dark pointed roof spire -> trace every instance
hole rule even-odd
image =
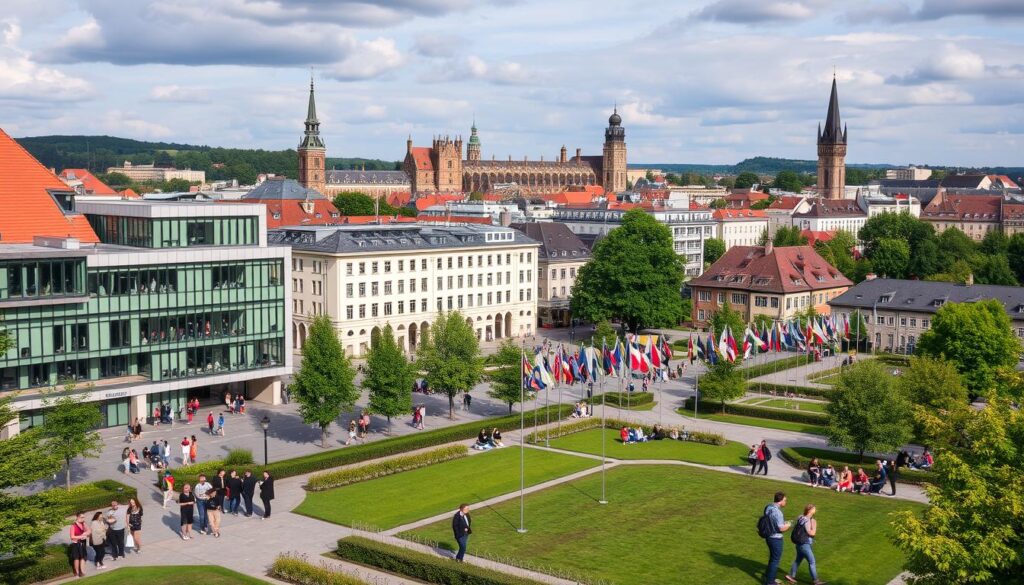
[[[314,80],[311,73],[310,84],[310,88],[306,123],[318,123],[316,112],[314,92]]]
[[[846,133],[842,125],[839,107],[836,78],[834,73],[833,81],[828,109],[824,127],[819,129],[819,143],[838,144],[846,144]]]
[[[325,145],[319,134],[319,122],[316,112],[314,92],[314,83],[312,73],[311,75],[307,117],[304,124],[305,126],[304,136],[299,145],[299,148],[313,148],[324,149]]]

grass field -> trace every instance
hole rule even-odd
[[[460,459],[321,492],[310,492],[295,512],[339,524],[371,526],[383,529],[391,528],[454,509],[462,502],[474,503],[517,490],[520,486],[520,451],[518,447],[507,447]],[[525,456],[526,484],[533,485],[599,465],[597,460],[533,449],[527,449]]]
[[[768,400],[760,399],[748,399],[745,403],[764,407],[823,413],[825,412],[825,402],[816,402],[801,400],[790,400],[782,398],[777,398]]]
[[[88,577],[76,582],[91,585],[131,585],[142,583],[149,585],[180,585],[184,583],[201,583],[205,585],[247,585],[264,584],[264,581],[216,566],[199,565],[195,566],[131,567],[120,568]],[[94,570],[90,562],[87,568],[88,574],[92,574]]]
[[[618,429],[604,429],[606,455],[611,458],[622,459],[649,459],[678,460],[708,465],[723,466],[745,464],[748,451],[748,447],[740,443],[730,441],[724,446],[711,445],[673,440],[650,441],[646,443],[626,445],[621,444]],[[551,447],[572,451],[600,455],[602,430],[594,429],[565,436],[551,441]]]
[[[761,481],[733,474],[688,467],[647,466],[615,468],[607,473],[608,505],[596,503],[602,486],[599,474],[526,496],[526,534],[516,534],[519,500],[473,511],[474,529],[468,552],[516,559],[537,567],[552,566],[582,574],[590,579],[625,585],[638,583],[753,584],[761,580],[768,555],[764,541],[757,536],[755,522],[775,491],[783,488],[790,498],[785,517],[794,520],[807,502],[817,504],[819,527],[814,549],[821,578],[835,585],[883,585],[900,572],[903,556],[889,541],[889,513],[906,509],[920,509],[921,505],[889,499],[856,497],[775,481]],[[417,537],[435,540],[448,548],[454,545],[448,520],[412,531]],[[794,549],[787,536],[782,566],[788,568],[794,557]],[[806,584],[810,581],[804,564],[797,578]]]
[[[697,418],[701,419],[759,427],[821,435],[826,435],[826,430],[825,426],[806,423],[802,423],[736,415],[732,414],[708,414],[700,413]],[[689,417],[693,416],[692,409],[681,413]]]

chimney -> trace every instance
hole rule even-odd
[[[867,273],[865,276],[865,281],[868,281],[873,280],[877,278],[877,276],[875,273],[871,272],[872,273]]]
[[[512,217],[510,211],[501,211],[499,215],[499,221],[501,226],[508,227],[512,222]]]

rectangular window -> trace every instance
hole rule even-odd
[[[421,301],[421,312],[427,312],[428,310],[428,300],[424,297]]]
[[[371,306],[371,317],[377,317],[378,315],[378,303],[372,303]]]
[[[922,325],[921,325],[923,329],[929,329],[930,323],[930,319],[922,319]]]
[[[360,275],[362,275],[366,274],[366,269],[365,262],[360,262],[358,265],[358,271]]]
[[[417,282],[416,279],[410,279],[409,282],[410,293],[415,293],[417,288],[416,286]]]
[[[720,304],[724,304],[726,299],[726,294],[723,292],[719,292],[717,296],[717,302]]]
[[[397,304],[397,310],[399,315],[404,314],[404,301],[398,301]]]
[[[366,306],[365,304],[361,304],[360,303],[358,312],[359,316],[361,319],[366,317]]]
[[[885,324],[885,320],[884,316],[877,316],[876,320],[876,324],[880,325],[884,325]]]
[[[376,261],[372,261],[374,262],[371,262],[371,273],[373,274],[377,274],[378,272],[378,264],[380,264]]]
[[[389,261],[384,261],[384,272],[386,273],[390,273],[391,271],[391,262]]]
[[[448,269],[452,269],[453,267],[453,257],[449,256],[447,259],[447,267]]]
[[[698,312],[698,320],[702,320],[701,321],[705,320],[705,312],[703,309],[699,309]]]
[[[384,305],[384,316],[388,316],[392,315],[392,303],[390,302],[385,302]]]
[[[400,272],[404,271],[404,260],[399,260],[398,263],[398,271]]]
[[[371,296],[378,296],[379,292],[379,283],[377,282],[372,282],[371,285]]]
[[[705,302],[710,302],[712,297],[711,291],[705,291],[701,290],[703,291],[698,291],[698,301]]]
[[[755,295],[755,306],[760,307],[768,307],[768,298],[764,296]]]
[[[443,277],[438,276],[437,278],[436,276],[436,291],[439,291],[443,290]]]
[[[910,327],[917,327],[917,319],[915,318],[910,318]]]
[[[360,282],[358,286],[359,297],[365,297],[366,295],[366,283]]]
[[[900,326],[905,327],[907,326],[907,318],[905,317],[901,317],[900,320]]]
[[[346,307],[346,318],[350,320],[353,319],[354,309],[353,311],[353,306],[350,305]]]
[[[398,293],[402,295],[405,291],[405,281],[403,280],[399,280],[398,282],[397,280],[398,288]]]
[[[391,295],[392,293],[392,281],[385,281],[384,284],[384,294],[387,295]]]
[[[771,297],[770,300],[770,304],[771,308],[779,308],[779,299],[776,297]]]

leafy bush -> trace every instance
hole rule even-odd
[[[310,477],[305,487],[308,491],[321,491],[423,467],[451,460],[468,456],[468,448],[464,445],[453,445],[422,453],[394,458],[371,464],[317,474]]]
[[[406,549],[362,537],[352,536],[338,540],[337,556],[349,561],[374,567],[428,583],[450,585],[540,585],[538,581],[503,573],[471,564],[455,563],[449,559]]]
[[[727,414],[733,414],[752,417],[811,424],[824,425],[829,421],[826,414],[801,411],[769,408],[735,403],[729,403],[726,410]],[[698,406],[700,412],[716,414],[721,412],[718,403],[709,403],[705,401],[701,401]],[[693,411],[693,400],[691,396],[684,404],[683,409]]]
[[[251,465],[254,461],[251,450],[245,449],[231,449],[224,461],[224,466],[238,466]]]
[[[137,497],[137,489],[112,480],[101,480],[75,486],[69,492],[62,488],[54,488],[47,491],[62,501],[63,514],[68,517],[80,510],[89,511],[109,507],[111,501],[115,499],[122,503],[126,502],[129,497]]]
[[[773,391],[777,394],[783,395],[787,393],[793,393],[799,396],[806,397],[816,397],[829,399],[833,391],[833,388],[822,388],[762,382],[747,382],[748,391],[759,391],[764,392]]]
[[[655,397],[653,392],[635,392],[631,393],[625,392],[608,392],[594,397],[593,402],[594,405],[600,405],[603,397],[609,405],[619,407],[632,407],[645,405],[653,403]]]
[[[274,462],[259,469],[266,469],[277,479],[321,471],[369,460],[475,438],[482,427],[495,428],[505,432],[517,429],[520,422],[520,414],[515,414],[472,422],[346,447],[323,451],[300,457]],[[194,483],[200,472],[209,476],[225,466],[224,461],[216,460],[172,470],[179,483]],[[557,420],[571,413],[574,405],[567,404],[560,407],[554,406],[537,409],[538,417],[546,417],[545,408],[550,411],[552,420]],[[526,417],[532,417],[534,413],[528,412]]]
[[[874,467],[874,457],[865,456],[866,461],[861,462],[857,454],[836,451],[799,447],[788,447],[780,450],[779,454],[781,458],[798,469],[806,469],[812,458],[817,457],[821,466],[833,465],[837,470],[841,470],[844,465],[849,465],[855,472],[856,467],[865,467],[866,472],[871,474]],[[898,482],[916,485],[920,485],[931,481],[931,471],[917,470],[902,468],[897,477]]]
[[[367,582],[351,575],[334,570],[326,562],[316,565],[310,563],[305,555],[283,554],[277,557],[271,566],[269,574],[278,579],[299,585],[366,585]]]
[[[556,438],[576,433],[582,431],[601,427],[602,419],[598,417],[590,417],[563,424],[558,428],[552,428],[549,435],[547,430],[534,432],[526,436],[525,441],[532,443],[539,443],[548,438]],[[699,431],[688,431],[688,441],[723,446],[727,444],[726,438],[721,434]],[[642,428],[645,433],[650,433],[652,429],[651,425],[646,425],[624,420],[611,418],[613,419],[605,419],[605,428],[620,429],[624,426],[635,428]],[[684,427],[668,427],[683,431]]]
[[[65,545],[52,545],[46,547],[42,555],[38,557],[19,559],[9,559],[0,561],[0,585],[26,585],[39,582],[52,580],[71,574],[71,566],[67,549]]]

